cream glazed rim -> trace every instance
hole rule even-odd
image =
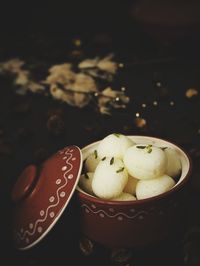
[[[95,201],[99,203],[111,203],[115,205],[123,204],[121,205],[138,204],[148,202],[152,200],[158,199],[166,196],[181,188],[184,184],[186,182],[187,182],[192,170],[192,162],[190,157],[184,149],[176,144],[168,140],[156,137],[147,136],[143,135],[127,135],[128,138],[139,144],[141,144],[154,145],[158,147],[169,147],[175,149],[177,152],[181,161],[182,171],[181,170],[181,175],[178,181],[170,190],[159,195],[144,199],[142,199],[134,201],[120,201],[104,200],[89,194],[81,189],[78,185],[76,189],[76,190],[82,194],[80,195],[87,198],[91,198],[92,201]],[[96,149],[101,140],[94,142],[82,148],[83,161]]]

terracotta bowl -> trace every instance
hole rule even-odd
[[[187,216],[185,209],[185,202],[187,199],[187,185],[191,172],[191,162],[187,154],[182,149],[168,141],[163,140],[158,138],[142,136],[129,136],[137,143],[153,144],[162,147],[171,147],[177,150],[181,160],[182,168],[182,172],[179,180],[171,190],[167,192],[157,196],[142,200],[132,201],[119,201],[103,200],[90,195],[85,192],[78,187],[76,188],[77,192],[76,194],[79,202],[80,210],[80,220],[81,232],[90,239],[109,247],[121,247],[142,248],[158,244],[162,241],[173,238],[184,230],[184,227]],[[98,146],[98,141],[87,146],[82,149],[83,160]]]

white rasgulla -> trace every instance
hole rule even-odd
[[[175,182],[170,176],[166,175],[161,175],[163,176],[154,179],[146,180],[139,180],[136,187],[136,196],[138,200],[152,197],[163,193],[166,192],[172,188],[175,184]]]
[[[128,177],[128,181],[123,191],[130,194],[135,195],[136,193],[136,187],[137,183],[139,180],[129,175]]]
[[[130,175],[133,176],[138,179],[150,179],[155,178],[164,174],[167,166],[167,157],[162,149],[151,145],[138,144],[134,146],[129,148],[128,148],[124,156],[124,163],[127,170]]]
[[[135,144],[131,139],[124,135],[115,133],[107,136],[102,140],[100,142],[97,149],[99,157],[102,158],[106,156],[115,157],[122,159],[127,149],[131,146],[135,145]]]
[[[97,150],[96,150],[88,156],[85,161],[85,170],[88,172],[94,172],[100,160],[99,156],[98,155]]]
[[[94,175],[92,183],[92,189],[95,195],[99,197],[99,198],[108,199],[119,196],[122,192],[128,180],[128,174],[123,162],[120,159],[112,157],[107,157],[99,163],[94,173]]]
[[[79,185],[81,189],[82,189],[89,194],[94,195],[92,188],[92,182],[94,173],[93,173],[87,172],[89,173],[86,173],[80,176]]]
[[[136,200],[136,197],[131,194],[122,192],[119,196],[111,199],[111,200],[118,201],[127,201]]]
[[[167,163],[166,174],[172,177],[175,177],[179,175],[181,171],[181,163],[178,153],[174,149],[167,147],[164,151],[167,157]]]

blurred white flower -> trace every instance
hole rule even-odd
[[[54,99],[60,100],[67,103],[72,106],[76,106],[80,108],[81,108],[87,105],[89,102],[91,98],[91,95],[87,93],[87,94],[76,92],[59,88],[57,85],[53,84],[50,87],[50,93]]]
[[[42,84],[32,81],[30,81],[27,86],[30,91],[34,93],[36,93],[40,92],[45,91],[45,86],[42,85]]]
[[[111,87],[107,87],[107,88],[103,90],[101,94],[104,96],[113,98],[117,97],[117,91],[113,90]]]
[[[17,58],[16,58],[0,63],[0,72],[9,72],[13,74],[17,74],[20,70],[21,72],[21,68],[25,63],[25,62]]]
[[[52,96],[56,99],[66,102],[71,105],[74,106],[81,108],[87,105],[89,102],[91,98],[91,93],[95,92],[97,89],[96,84],[93,78],[82,73],[74,74],[74,79],[69,81],[70,82],[66,82],[66,80],[63,80],[63,84],[60,79],[59,73],[58,71],[57,75],[60,82],[55,82],[58,80],[53,80],[50,85],[50,92]],[[62,73],[62,68],[61,71]]]
[[[113,61],[113,54],[110,54],[104,58],[96,57],[93,59],[88,59],[84,60],[78,64],[79,72],[77,73],[73,71],[71,63],[65,63],[52,66],[48,71],[49,73],[44,81],[36,81],[31,79],[31,74],[29,70],[22,69],[22,66],[24,66],[25,62],[17,58],[1,63],[0,64],[0,73],[7,72],[13,74],[15,78],[13,83],[18,86],[16,92],[20,94],[25,94],[29,91],[33,93],[42,93],[46,95],[50,94],[54,99],[62,101],[74,106],[81,108],[87,105],[92,100],[94,96],[96,97],[99,110],[101,114],[110,114],[111,108],[124,108],[130,99],[125,95],[123,91],[116,91],[109,87],[108,87],[102,91],[98,88],[97,80],[106,80],[107,82],[112,81],[117,70],[118,64]]]
[[[60,72],[64,71],[71,70],[72,66],[73,65],[69,63],[65,63],[63,64],[55,65],[50,68],[49,71],[51,73]]]
[[[76,106],[81,108],[88,104],[91,98],[91,93],[96,92],[97,88],[95,80],[91,77],[83,73],[76,73],[72,71],[71,70],[71,65],[69,64],[64,64],[60,65],[56,65],[49,69],[50,74],[47,78],[44,83],[49,84],[50,86],[50,92],[52,96],[56,99],[64,101],[73,106]]]
[[[82,73],[78,73],[80,74],[76,74],[76,78],[74,83],[72,85],[71,83],[71,88],[74,93],[71,96],[71,105],[77,106],[81,108],[87,105],[91,99],[91,93],[97,91],[97,87],[95,82],[93,78],[89,76]],[[82,92],[84,93],[81,93]]]
[[[99,59],[99,57],[97,57],[93,59],[88,59],[84,60],[78,64],[78,66],[80,69],[91,68],[95,68],[97,66]]]
[[[44,85],[43,85],[38,82],[32,81],[30,78],[30,72],[27,70],[20,70],[16,75],[14,82],[15,85],[19,86],[18,90],[17,88],[17,93],[20,94],[26,94],[28,90],[34,93],[40,92],[45,90],[45,89]]]
[[[62,89],[61,89],[55,84],[51,84],[50,87],[50,93],[52,96],[54,98],[58,100],[61,100],[66,102],[67,98],[66,100],[67,97],[65,93]],[[66,96],[66,98],[64,97]]]
[[[91,95],[89,94],[74,93],[73,97],[72,98],[71,105],[76,106],[80,108],[84,107],[85,106],[89,103],[91,99]]]
[[[111,115],[111,113],[110,108],[107,107],[103,105],[99,105],[99,112],[102,114]]]
[[[72,85],[71,83],[71,89],[75,91],[86,92],[95,92],[97,89],[97,87],[94,79],[91,77],[87,75],[82,73],[78,73],[78,75],[77,73],[75,77],[75,81]]]
[[[50,68],[49,71],[50,74],[49,74],[44,82],[45,83],[49,85],[58,83],[63,85],[67,85],[73,83],[75,79],[76,74],[71,70],[71,64],[65,63],[67,64],[64,64],[56,65]]]
[[[112,74],[114,75],[116,73],[118,66],[118,64],[110,59],[114,58],[113,57],[112,53],[111,55],[109,55],[106,57],[102,59],[97,63],[97,67],[101,70]]]
[[[26,70],[21,70],[17,73],[16,78],[14,81],[14,84],[18,86],[24,86],[28,84],[30,79],[30,72]]]
[[[125,96],[124,93],[125,92],[113,90],[112,88],[108,87],[102,91],[101,94],[98,99],[98,104],[100,112],[106,114],[110,114],[110,111],[111,107],[118,108],[125,108],[126,104],[130,101],[129,97]]]
[[[116,96],[114,95],[116,95],[110,87],[109,87],[105,89],[101,92],[101,94],[98,99],[98,103],[99,111],[103,114],[110,114],[110,108],[108,107],[111,100],[112,101]]]
[[[118,64],[112,60],[113,58],[113,54],[110,54],[102,59],[101,59],[98,57],[97,57],[93,59],[86,59],[79,63],[78,67],[84,72],[91,76],[96,77],[110,81],[112,81],[113,77],[114,74],[115,76],[118,66]]]
[[[45,91],[45,87],[39,83],[37,83],[33,81],[29,81],[26,85],[22,85],[17,88],[16,93],[19,94],[24,95],[29,91],[33,92],[34,93],[38,93],[38,92],[40,93]]]
[[[123,91],[118,91],[114,90],[110,87],[107,87],[107,88],[103,90],[101,94],[104,96],[108,97],[109,98],[107,99],[112,98],[116,100],[120,100],[122,103],[127,104],[130,100],[131,99],[127,96],[125,96]]]
[[[15,59],[12,59],[2,63],[0,63],[0,72],[8,72],[15,75],[14,84],[18,87],[17,89],[17,93],[23,95],[27,93],[27,91],[38,92],[40,92],[44,90],[45,88],[43,85],[38,82],[35,82],[31,80],[30,75],[31,77],[30,71],[22,69],[22,67],[25,63],[25,62],[17,58],[13,58]]]

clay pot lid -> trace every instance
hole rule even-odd
[[[82,157],[81,150],[75,146],[68,146],[55,154],[45,161],[40,169],[33,165],[28,166],[21,174],[14,187],[12,193],[12,199],[14,203],[14,240],[17,248],[22,250],[30,248],[34,246],[42,240],[50,231],[59,219],[69,202],[78,183],[82,167]]]

